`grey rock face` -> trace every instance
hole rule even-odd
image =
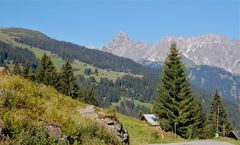
[[[115,119],[111,118],[113,119],[109,118],[104,118],[106,119],[101,119],[100,123],[101,121],[101,125],[102,124],[108,128],[109,130],[115,134],[120,138],[121,138],[122,142],[123,145],[128,145],[130,144],[129,135],[127,131],[120,122]]]
[[[123,57],[130,58],[137,62],[145,61],[158,62],[163,62],[165,59],[169,50],[171,43],[175,42],[182,53],[182,55],[193,62],[198,65],[207,65],[222,68],[228,71],[233,73],[240,74],[240,40],[232,40],[222,36],[214,34],[210,34],[202,36],[186,38],[182,37],[176,37],[172,36],[161,39],[158,44],[154,45],[149,45],[139,41],[130,40],[126,34],[120,33],[116,39],[115,39],[101,50]]]
[[[49,136],[56,139],[60,139],[63,138],[63,134],[60,128],[56,126],[52,125],[47,125],[46,127],[48,131]]]
[[[98,112],[98,115],[95,110],[95,106],[91,105],[90,105],[84,109],[80,109],[79,112],[82,116],[89,118],[98,122],[104,126],[111,132],[117,136],[119,137],[122,142],[123,145],[129,145],[130,143],[129,135],[127,131],[119,121],[114,117],[108,117],[105,113],[102,108],[98,108]],[[99,117],[99,114],[101,114],[101,116],[107,116],[107,117],[101,118],[103,117]]]
[[[140,61],[145,58],[149,56],[152,48],[151,49],[151,45],[144,44],[143,42],[137,41],[133,41],[128,38],[127,34],[120,32],[122,33],[119,33],[117,38],[112,40],[107,46],[103,48],[104,51],[115,54],[116,55],[123,57],[130,58],[136,61]]]

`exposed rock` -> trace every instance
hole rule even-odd
[[[120,33],[114,41],[111,41],[107,46],[103,47],[103,51],[111,53],[115,55],[132,59],[137,62],[149,61],[152,62],[164,62],[172,42],[175,42],[185,58],[186,58],[198,65],[207,65],[222,68],[228,71],[233,73],[240,74],[240,50],[239,52],[240,44],[240,40],[234,40],[224,37],[220,35],[212,34],[196,37],[176,37],[172,36],[163,38],[158,43],[154,45],[150,44],[145,44],[144,42],[131,40],[126,36],[128,34]]]
[[[89,105],[87,108],[83,109],[81,109],[79,110],[80,114],[84,116],[85,117],[93,119],[98,119],[98,116],[95,112],[94,105]]]
[[[117,122],[114,126],[115,129],[120,133],[123,129],[123,128],[122,124],[118,123]]]
[[[1,119],[0,121],[0,141],[3,140],[10,140],[10,138],[8,134],[6,133],[6,129]]]
[[[52,125],[47,125],[46,127],[48,131],[49,136],[56,139],[60,139],[63,138],[63,134],[60,128],[56,126]]]
[[[110,118],[105,118],[103,121],[108,125],[114,125],[113,119],[112,121]]]
[[[82,116],[92,119],[98,122],[104,126],[111,132],[113,133],[121,139],[123,145],[128,145],[130,144],[129,135],[127,131],[119,121],[118,121],[116,117],[110,116],[109,116],[105,113],[104,113],[102,109],[98,108],[98,114],[97,114],[94,106],[92,105],[91,105],[84,109],[80,109],[79,111]],[[99,115],[101,116],[105,116],[103,117],[99,117]]]

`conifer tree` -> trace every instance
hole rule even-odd
[[[61,76],[60,81],[60,92],[61,92],[66,95],[70,96],[75,99],[79,97],[80,97],[80,91],[79,87],[76,83],[76,82],[72,68],[72,67],[69,61],[67,61],[63,67]]]
[[[45,75],[47,67],[47,64],[49,60],[49,58],[46,54],[45,52],[41,59],[38,70],[37,75],[37,81],[40,83],[45,83],[44,79],[45,81]]]
[[[49,59],[46,69],[45,76],[44,80],[45,84],[50,85],[56,87],[57,87],[59,79],[58,76],[56,67],[55,67],[50,58]]]
[[[58,81],[59,81],[57,70],[50,58],[51,57],[48,57],[45,53],[41,59],[40,65],[38,69],[38,71],[37,78],[38,82],[42,83],[46,85],[50,85],[55,87],[55,89],[58,85]]]
[[[18,61],[17,61],[14,66],[12,73],[16,75],[20,75],[21,73],[21,67]]]
[[[182,62],[181,57],[179,51],[176,47],[176,44],[172,44],[170,48],[170,52],[167,57],[165,61],[163,74],[161,78],[161,82],[158,87],[158,91],[160,95],[156,101],[153,108],[154,113],[159,117],[159,121],[162,128],[166,131],[170,131],[174,130],[175,125],[176,126],[176,130],[179,135],[185,138],[192,138],[197,137],[201,129],[204,118],[201,105],[199,101],[193,94],[190,83],[187,79],[187,73],[185,72],[185,68]]]
[[[31,64],[31,62],[26,62],[25,66],[24,67],[22,72],[22,76],[27,79],[34,81],[35,79],[34,71],[33,70]]]
[[[95,92],[93,87],[89,85],[88,85],[84,92],[85,92],[83,96],[82,94],[82,100],[83,102],[97,106],[98,106],[98,102],[95,97]]]
[[[36,78],[34,70],[33,71],[32,67],[30,67],[28,79],[32,81],[35,81]]]
[[[221,136],[225,136],[229,134],[231,132],[232,128],[232,127],[228,119],[228,117],[224,107],[222,103],[220,94],[219,94],[218,90],[216,90],[212,103],[210,111],[208,117],[208,126],[209,132],[208,130],[209,136],[210,137],[214,137],[217,132]]]

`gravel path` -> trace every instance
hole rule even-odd
[[[153,145],[233,145],[233,144],[226,142],[219,141],[205,140],[196,140],[198,141],[185,142],[177,143],[163,144],[150,144]]]

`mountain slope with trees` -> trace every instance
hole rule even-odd
[[[123,113],[132,106],[136,117],[140,110],[144,110],[148,113],[146,107],[133,105],[135,100],[148,103],[152,103],[157,97],[156,86],[160,80],[159,77],[161,73],[161,69],[150,69],[142,66],[130,60],[95,50],[91,50],[74,44],[53,39],[39,32],[25,29],[12,28],[10,29],[0,29],[1,40],[5,43],[14,47],[18,46],[16,50],[26,48],[29,50],[34,52],[36,60],[31,61],[33,65],[40,59],[45,52],[50,56],[53,62],[57,66],[57,70],[61,70],[62,67],[66,59],[70,59],[73,66],[73,70],[78,77],[77,81],[80,86],[89,88],[91,89],[84,89],[83,94],[87,94],[96,97],[101,107],[110,107],[112,102],[120,102],[122,97],[132,98],[133,102],[128,103],[124,108],[119,108]],[[199,86],[201,79],[196,75],[198,70],[197,68],[192,74],[191,83],[196,81],[193,85],[195,93],[203,100],[204,111],[210,108],[211,97],[208,93],[213,91],[208,90],[204,94],[206,88],[200,88]],[[231,122],[233,122],[234,127],[240,127],[238,121],[240,117],[240,110],[238,106],[232,102],[229,102],[224,94],[224,104],[229,115]],[[33,60],[27,56],[25,61],[21,61],[22,67],[27,62]],[[90,75],[84,73],[86,68],[90,68],[91,72]],[[209,80],[205,80],[206,85],[211,81],[211,77]],[[82,59],[83,62],[76,60],[72,61],[72,59],[78,59]],[[7,64],[6,58],[3,65]],[[65,57],[63,52],[68,53]],[[114,70],[120,66],[121,69]],[[74,50],[71,52],[66,52],[69,50]],[[80,68],[82,73],[78,73]],[[97,68],[98,73],[94,73]],[[100,65],[104,62],[105,66]],[[95,55],[97,56],[95,60]],[[64,59],[61,58],[62,55]],[[79,68],[80,66],[84,67]],[[82,63],[87,62],[89,63]],[[140,108],[142,109],[135,109]]]
[[[150,70],[131,60],[126,58],[118,57],[109,53],[107,53],[97,50],[87,49],[86,47],[77,45],[69,42],[61,41],[56,40],[49,37],[40,32],[26,29],[14,28],[9,28],[5,29],[1,29],[0,31],[14,39],[14,41],[27,45],[49,51],[60,56],[65,59],[69,60],[73,60],[76,59],[82,62],[88,63],[100,68],[109,69],[116,71],[135,72],[140,72],[144,71],[149,72]]]
[[[7,63],[10,64],[12,60],[13,64],[14,63],[18,62],[23,64],[27,62],[27,61],[31,61],[34,67],[36,67],[38,65],[38,61],[36,57],[33,53],[34,52],[27,50],[29,49],[23,48],[23,49],[19,47],[13,46],[12,45],[7,43],[3,41],[2,42],[0,37],[0,66],[5,66],[3,65]],[[20,54],[22,55],[19,55]]]

